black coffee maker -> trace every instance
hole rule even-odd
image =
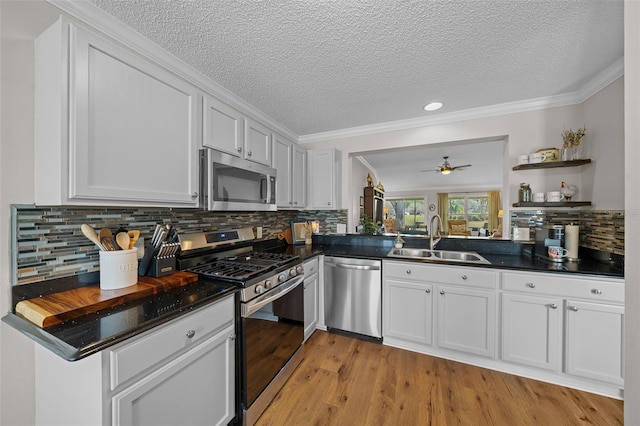
[[[564,225],[548,225],[550,226],[536,227],[535,232],[536,236],[535,243],[535,256],[547,260],[555,262],[563,262],[567,259],[563,257],[559,258],[550,258],[548,255],[548,247],[553,246],[565,247],[565,229]]]

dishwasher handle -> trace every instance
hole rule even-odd
[[[380,266],[376,265],[360,265],[344,263],[332,262],[327,262],[325,259],[325,265],[330,266],[332,266],[345,269],[366,270],[381,270]]]

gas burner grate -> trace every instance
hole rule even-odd
[[[238,281],[244,281],[258,274],[262,273],[266,268],[262,265],[256,265],[244,263],[239,263],[236,261],[228,261],[222,260],[211,263],[200,265],[187,269],[188,271],[214,278],[228,279]]]

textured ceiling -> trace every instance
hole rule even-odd
[[[492,105],[574,92],[623,56],[623,2],[619,0],[464,0],[436,1],[358,0],[267,0],[263,1],[241,0],[91,0],[98,6],[299,135],[303,135],[439,114]],[[446,105],[436,113],[425,113],[421,107],[435,99]]]

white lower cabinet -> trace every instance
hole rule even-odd
[[[573,375],[622,385],[624,364],[623,359],[624,307],[620,306],[572,300],[566,300],[566,372]]]
[[[306,341],[313,333],[317,327],[319,316],[318,300],[319,284],[319,267],[318,258],[316,257],[310,260],[309,260],[304,263],[304,271],[305,275],[304,284],[304,340]]]
[[[559,371],[561,366],[562,336],[561,330],[562,318],[562,300],[554,297],[543,297],[506,293],[502,293],[502,360],[554,371]]]
[[[495,338],[496,296],[495,291],[490,291],[439,285],[437,289],[438,337],[437,342],[439,347],[490,357],[495,357]]]
[[[425,345],[431,345],[433,332],[433,286],[427,283],[403,281],[389,278],[385,280],[383,291],[383,331],[384,339],[399,339]]]
[[[598,393],[618,398],[623,396],[624,344],[624,283],[623,279],[571,274],[501,271],[485,267],[462,267],[385,259],[383,266],[383,343],[389,345]]]
[[[235,416],[235,321],[234,296],[230,295],[210,305],[86,358],[73,362],[66,361],[41,346],[36,345],[36,425],[227,425]]]
[[[425,350],[434,354],[442,350],[453,350],[463,354],[481,355],[491,357],[495,357],[496,300],[497,273],[485,269],[436,265],[427,265],[415,262],[385,261],[383,265],[383,338],[385,343],[416,350]]]

